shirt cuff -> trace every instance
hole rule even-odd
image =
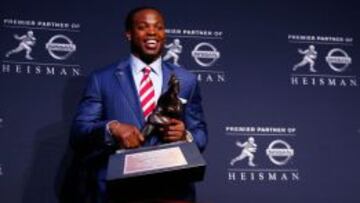
[[[189,142],[193,142],[194,139],[191,133],[191,131],[190,133],[187,129],[186,131],[186,135],[185,133],[186,141]]]
[[[104,139],[105,143],[108,145],[113,145],[115,141],[115,140],[112,135],[110,129],[110,124],[114,123],[115,122],[119,122],[116,120],[112,120],[107,123],[106,124]]]

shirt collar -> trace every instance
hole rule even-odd
[[[153,72],[158,75],[160,72],[161,74],[161,64],[162,58],[160,57],[150,64],[149,65],[145,63],[140,59],[134,55],[132,53],[130,56],[130,62],[132,70],[135,74],[142,72],[143,68],[148,67],[150,67],[152,71]]]

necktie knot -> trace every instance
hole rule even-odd
[[[144,67],[143,70],[144,75],[146,75],[146,76],[150,74],[151,70],[151,68],[149,67]]]

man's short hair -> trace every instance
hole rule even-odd
[[[137,13],[143,10],[153,10],[157,12],[162,16],[163,16],[161,11],[158,9],[154,7],[148,6],[144,6],[142,7],[138,7],[131,10],[127,15],[125,21],[125,30],[128,31],[132,28],[133,24],[133,19],[136,13]]]

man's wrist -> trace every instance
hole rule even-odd
[[[116,145],[116,141],[113,136],[112,131],[113,133],[113,130],[111,126],[118,122],[117,120],[112,120],[108,122],[107,122],[105,127],[105,131],[104,138],[105,144],[111,146]]]
[[[116,120],[111,120],[113,121],[109,121],[106,125],[106,130],[109,134],[110,135],[112,136],[113,134],[113,132],[116,127],[117,124],[118,126],[119,122]]]

